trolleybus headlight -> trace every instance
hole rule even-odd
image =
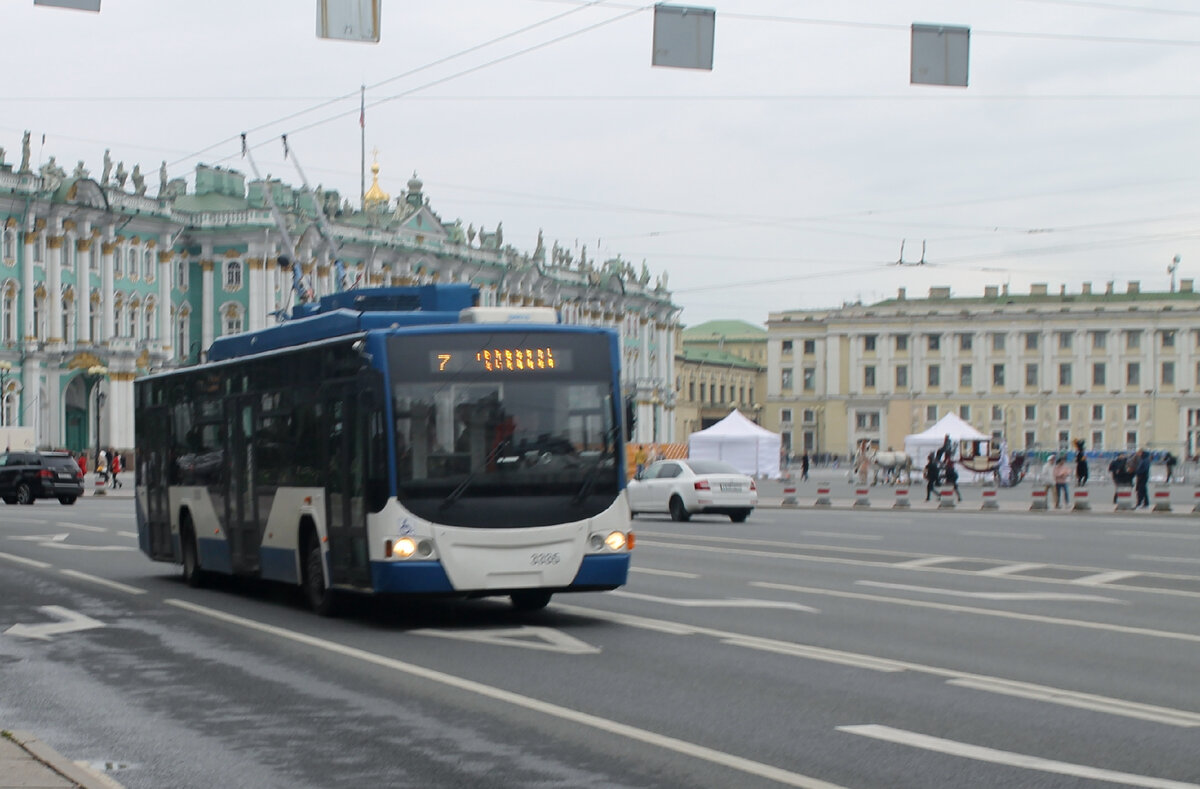
[[[417,542],[410,537],[402,537],[394,541],[392,551],[394,555],[400,558],[409,558],[417,551]]]
[[[625,547],[626,541],[625,534],[618,531],[613,531],[605,539],[605,543],[611,550],[618,551]]]
[[[417,553],[423,557],[427,557],[431,555],[433,550],[431,543],[427,540],[422,540],[417,545]]]
[[[603,548],[605,544],[603,536],[597,533],[593,533],[590,537],[589,544],[590,542],[590,548],[594,551],[599,551]]]

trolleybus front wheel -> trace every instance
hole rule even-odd
[[[327,617],[336,615],[338,606],[337,592],[327,585],[324,572],[324,560],[319,539],[311,531],[308,539],[304,565],[303,588],[306,599],[311,609],[320,616]]]
[[[190,587],[197,588],[204,586],[206,573],[201,568],[199,563],[197,546],[193,527],[189,516],[183,515],[180,532],[182,560],[182,575],[184,580]]]

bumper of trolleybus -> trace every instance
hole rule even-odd
[[[500,594],[517,589],[455,589],[440,561],[371,562],[372,587],[378,593],[412,594],[443,593],[447,594],[466,593]],[[630,553],[617,554],[590,554],[584,556],[574,579],[569,585],[547,589],[558,592],[611,590],[626,584],[630,562]]]

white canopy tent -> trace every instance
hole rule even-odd
[[[709,428],[689,435],[689,457],[695,459],[719,460],[728,463],[746,475],[776,479],[780,477],[780,458],[781,436],[761,427],[734,409],[728,416]]]
[[[990,436],[980,432],[953,413],[948,413],[935,424],[923,432],[906,436],[905,441],[905,453],[914,460],[914,468],[921,468],[927,461],[927,456],[931,453],[936,453],[948,435],[953,443],[956,458],[959,451],[959,442],[963,440],[971,440],[990,439]]]

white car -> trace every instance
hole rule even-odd
[[[627,490],[629,503],[633,513],[669,513],[674,521],[687,521],[694,514],[706,513],[728,515],[733,522],[744,522],[757,504],[757,489],[754,480],[727,463],[709,460],[661,460],[647,467],[629,483]]]

